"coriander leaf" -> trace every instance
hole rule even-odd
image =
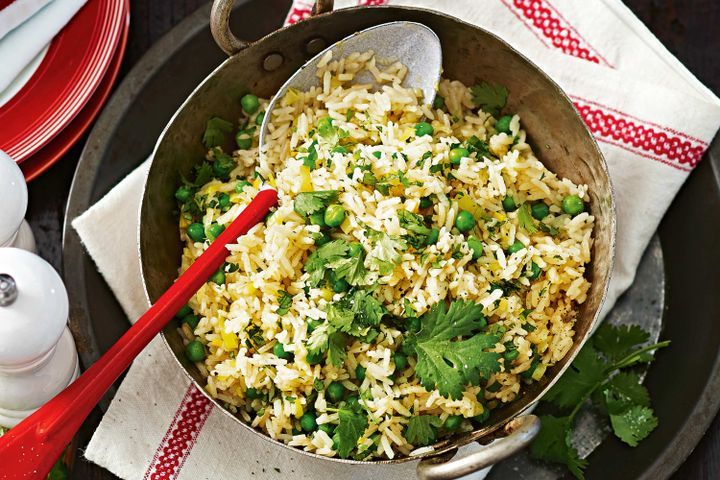
[[[368,256],[371,265],[375,266],[381,275],[388,275],[395,269],[396,265],[400,264],[402,260],[402,251],[407,248],[407,243],[400,238],[391,236],[383,232],[377,232],[370,237],[375,239],[375,243]]]
[[[310,336],[307,344],[308,354],[318,354],[324,352],[328,349],[329,335],[329,324],[325,322],[316,327],[313,331]]]
[[[430,415],[419,415],[411,418],[407,426],[404,436],[409,443],[416,447],[429,445],[436,442],[437,437],[437,427],[440,427],[443,423],[438,416]]]
[[[327,316],[328,322],[334,330],[341,331],[357,337],[365,337],[371,332],[371,327],[375,327],[379,325],[382,318],[387,312],[384,306],[368,292],[363,290],[357,290],[353,293],[347,295],[338,301],[327,305],[325,309]]]
[[[318,378],[314,378],[313,383],[313,388],[318,392],[323,391],[325,388],[324,383]]]
[[[347,458],[350,454],[357,446],[357,442],[364,433],[368,423],[367,417],[365,413],[358,413],[343,408],[338,411],[339,423],[333,436],[333,440],[336,446],[336,450],[341,458]]]
[[[363,290],[354,292],[353,299],[354,306],[353,307],[356,317],[356,322],[363,326],[378,326],[382,318],[387,312],[387,311],[380,301],[379,301],[370,293]]]
[[[318,154],[316,148],[317,142],[314,140],[308,149],[308,155],[302,158],[303,162],[303,165],[313,171],[316,167],[316,162],[318,158]]]
[[[353,257],[338,259],[328,263],[327,267],[333,270],[337,279],[344,279],[350,284],[356,286],[365,284],[367,280],[367,270],[364,265],[365,255],[363,251],[354,256]]]
[[[639,442],[648,436],[658,425],[658,419],[654,415],[652,409],[645,406],[636,405],[620,414],[611,414],[610,417],[612,427],[616,436],[629,445],[633,447],[637,446]]]
[[[417,354],[416,375],[425,389],[430,390],[437,388],[441,395],[455,399],[461,398],[465,385],[479,385],[481,378],[488,378],[500,369],[498,353],[484,351],[494,346],[500,339],[499,335],[478,333],[468,339],[453,341],[455,337],[468,335],[482,327],[483,323],[482,306],[469,302],[455,300],[447,311],[444,301],[439,303],[421,317],[421,331],[407,338],[408,347]]]
[[[233,128],[233,124],[230,122],[218,117],[212,117],[207,122],[205,131],[202,138],[203,145],[208,149],[222,145],[225,141],[225,135],[232,132]]]
[[[336,128],[333,124],[333,119],[327,116],[319,119],[318,124],[317,130],[320,137],[328,143],[332,145],[336,144],[339,139],[338,132]]]
[[[499,84],[492,84],[484,81],[470,88],[474,105],[481,107],[484,111],[497,116],[506,104],[508,93],[507,89],[503,86]]]
[[[552,236],[556,236],[559,232],[559,230],[551,225],[547,224],[544,222],[540,221],[538,224],[540,230]]]
[[[207,162],[202,163],[194,167],[194,173],[195,179],[192,184],[196,187],[200,187],[206,184],[212,179],[213,175],[213,170],[211,165]]]
[[[562,408],[572,408],[585,398],[587,394],[606,378],[605,370],[607,365],[589,342],[581,350],[571,365],[554,386],[545,395],[544,399]]]
[[[571,417],[557,417],[550,415],[545,415],[540,417],[542,422],[540,431],[530,447],[531,456],[535,459],[551,462],[565,464],[572,473],[579,479],[584,479],[583,469],[587,466],[587,461],[579,458],[578,452],[572,446],[570,442],[571,435],[572,421]]]
[[[281,316],[285,315],[290,309],[292,305],[292,301],[293,297],[287,291],[281,290],[277,292],[278,296],[279,307],[276,313]]]
[[[228,181],[230,177],[230,172],[238,165],[232,157],[224,153],[218,146],[213,149],[214,159],[212,166],[213,175],[220,180],[224,181]]]
[[[325,308],[328,322],[333,329],[338,331],[347,332],[351,330],[355,316],[355,314],[351,308],[341,298],[341,301],[328,304]]]
[[[477,155],[476,156],[477,159],[482,160],[484,157],[491,156],[491,154],[487,143],[479,139],[477,136],[473,135],[466,142],[466,147],[471,155],[474,151]]]
[[[650,407],[650,402],[649,394],[645,386],[641,385],[641,379],[637,373],[620,372],[611,379],[607,384],[603,392],[607,409],[611,413],[618,413],[635,405]]]
[[[406,229],[408,233],[405,237],[408,243],[418,250],[422,248],[426,245],[427,238],[432,230],[425,225],[423,217],[406,210],[397,210],[400,226]]]
[[[631,353],[633,348],[648,341],[649,339],[649,334],[641,328],[635,325],[626,325],[616,326],[606,323],[602,323],[593,336],[593,343],[596,349],[606,357],[611,362],[616,362],[622,359]]]
[[[519,226],[525,230],[529,234],[535,234],[538,230],[535,224],[532,216],[530,207],[528,203],[523,203],[518,210],[517,219],[518,217]]]
[[[346,353],[345,349],[347,344],[347,336],[341,332],[335,332],[329,335],[328,350],[328,361],[336,368],[341,366],[345,359]]]
[[[301,216],[306,217],[325,208],[338,197],[338,190],[326,190],[324,191],[304,192],[300,193],[295,197],[294,204],[294,211]]]
[[[310,277],[308,282],[311,287],[317,287],[323,280],[329,263],[331,263],[345,256],[349,250],[349,245],[345,240],[337,239],[323,245],[316,250],[309,256],[304,265],[305,272],[309,273]]]

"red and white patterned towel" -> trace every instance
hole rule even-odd
[[[336,8],[358,5],[408,4],[443,11],[497,33],[536,63],[564,88],[597,139],[608,161],[617,199],[618,223],[617,259],[606,308],[610,307],[632,281],[641,255],[676,192],[700,159],[720,126],[720,100],[687,71],[619,0],[387,0],[336,0]],[[225,418],[187,379],[157,338],[133,365],[86,451],[86,457],[125,479],[168,479],[287,478],[414,478],[414,465],[353,467],[308,458],[268,443]],[[131,319],[137,318],[146,308],[140,284],[133,233],[147,162],[73,223],[87,248]],[[287,18],[290,24],[309,16],[312,1],[296,1]]]

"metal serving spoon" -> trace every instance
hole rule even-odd
[[[399,61],[409,69],[403,83],[405,87],[422,89],[425,104],[433,104],[442,69],[442,52],[439,38],[431,29],[419,23],[407,21],[397,21],[374,26],[350,35],[327,48],[305,63],[278,91],[268,106],[263,121],[259,137],[260,151],[264,152],[269,133],[268,128],[271,118],[272,110],[291,88],[301,91],[306,91],[314,86],[320,86],[322,81],[317,75],[318,64],[328,51],[332,51],[334,61],[353,53],[362,53],[373,50],[378,62],[389,63]],[[355,83],[372,84],[377,83],[370,72],[364,71],[355,76]]]

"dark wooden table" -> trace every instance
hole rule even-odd
[[[703,82],[720,96],[720,0],[625,0],[625,2],[662,42],[671,51]],[[64,209],[68,190],[85,138],[84,136],[67,154],[63,159],[30,185],[30,201],[28,217],[35,233],[40,254],[60,271],[61,265],[61,246]],[[128,45],[120,74],[121,78],[140,58],[149,47],[170,29],[203,4],[205,0],[131,0],[131,21]],[[720,417],[717,417],[696,449],[673,478],[677,480],[695,479],[712,480],[720,478]],[[108,478],[102,469],[81,460],[76,467],[75,478],[85,480],[104,479]],[[100,417],[96,412],[88,420],[80,439],[82,445],[86,443]]]

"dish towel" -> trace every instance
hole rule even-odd
[[[88,0],[16,0],[12,2],[5,0],[0,0],[0,6],[9,3],[5,8],[0,9],[0,92],[6,89],[13,81],[41,52],[73,17]]]
[[[552,76],[570,96],[596,138],[607,159],[617,198],[618,233],[616,265],[606,305],[606,312],[631,282],[640,258],[658,223],[687,175],[697,165],[720,125],[720,101],[677,61],[619,0],[570,0],[399,0],[395,1],[363,0],[361,4],[405,4],[440,10],[490,30],[504,38]],[[230,422],[190,383],[160,340],[156,338],[134,363],[85,452],[85,457],[127,480],[156,479],[222,479],[239,478],[280,479],[284,478],[383,479],[414,478],[415,462],[392,466],[351,466],[316,460],[274,445]],[[135,320],[147,307],[142,291],[135,239],[141,193],[148,165],[147,161],[72,224],[131,320]],[[288,15],[288,23],[298,21],[310,14],[311,3],[297,2]],[[357,5],[357,1],[337,0],[336,8]]]

